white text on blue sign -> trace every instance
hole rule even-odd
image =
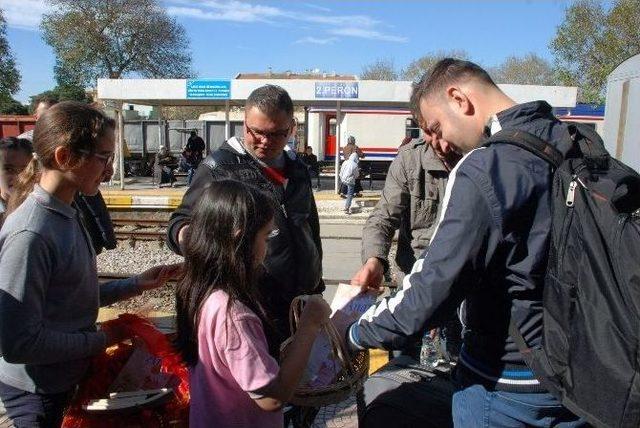
[[[349,99],[359,98],[359,91],[358,82],[315,82],[315,98],[326,98]]]
[[[229,80],[222,80],[194,79],[192,80],[187,80],[186,85],[187,99],[230,99],[230,95],[231,85]]]

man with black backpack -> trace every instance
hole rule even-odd
[[[458,307],[464,330],[464,340],[455,375],[455,392],[452,399],[452,416],[454,425],[462,427],[483,426],[582,426],[585,422],[564,407],[557,398],[548,392],[525,362],[509,332],[510,320],[532,348],[541,343],[543,324],[543,289],[548,260],[552,223],[552,185],[554,166],[531,151],[509,144],[501,144],[497,135],[502,130],[515,130],[536,136],[564,156],[572,149],[567,126],[555,119],[550,105],[542,101],[517,104],[500,90],[485,71],[474,63],[449,58],[441,61],[414,88],[427,135],[447,141],[451,148],[464,156],[451,172],[443,202],[443,210],[429,247],[403,281],[403,288],[394,296],[383,300],[368,311],[348,331],[348,342],[352,349],[373,348],[398,348],[411,341],[424,330],[438,327],[446,316]],[[377,426],[383,422],[364,414],[363,426]],[[576,383],[590,373],[574,373]],[[482,146],[494,134],[497,139],[491,145]],[[402,426],[402,414],[398,414],[394,426]]]

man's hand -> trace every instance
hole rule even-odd
[[[178,263],[176,264],[156,266],[145,271],[138,276],[138,283],[140,291],[146,291],[163,286],[168,280],[177,278],[182,271],[183,263]]]
[[[370,257],[350,281],[352,285],[360,286],[364,292],[365,291],[372,289],[380,291],[384,273],[384,267],[381,261],[375,257]]]

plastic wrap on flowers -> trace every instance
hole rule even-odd
[[[159,360],[159,366],[154,366],[151,370],[161,374],[171,375],[174,397],[170,400],[152,408],[136,408],[125,411],[115,411],[98,415],[85,411],[84,406],[92,400],[107,397],[110,389],[122,377],[121,372],[133,363],[129,361],[136,350],[133,344],[120,344],[110,348],[93,359],[89,369],[65,415],[62,427],[67,428],[78,428],[82,427],[103,428],[118,426],[162,427],[170,425],[175,427],[188,426],[189,390],[188,370],[172,347],[167,337],[162,333],[149,321],[139,316],[131,314],[122,314],[117,319],[108,321],[104,324],[124,326],[131,331],[131,335],[144,344],[145,350]],[[157,373],[150,373],[150,377]]]

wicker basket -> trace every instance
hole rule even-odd
[[[319,387],[298,386],[289,402],[295,405],[317,407],[341,402],[361,388],[368,374],[369,362],[369,354],[367,350],[360,351],[352,355],[345,348],[334,325],[329,322],[322,326],[322,330],[327,336],[331,345],[333,357],[341,362],[343,368],[331,385]],[[304,299],[300,296],[294,299],[291,305],[290,316],[291,337],[281,345],[281,359],[286,349],[293,340],[293,334],[295,333],[304,304]]]

